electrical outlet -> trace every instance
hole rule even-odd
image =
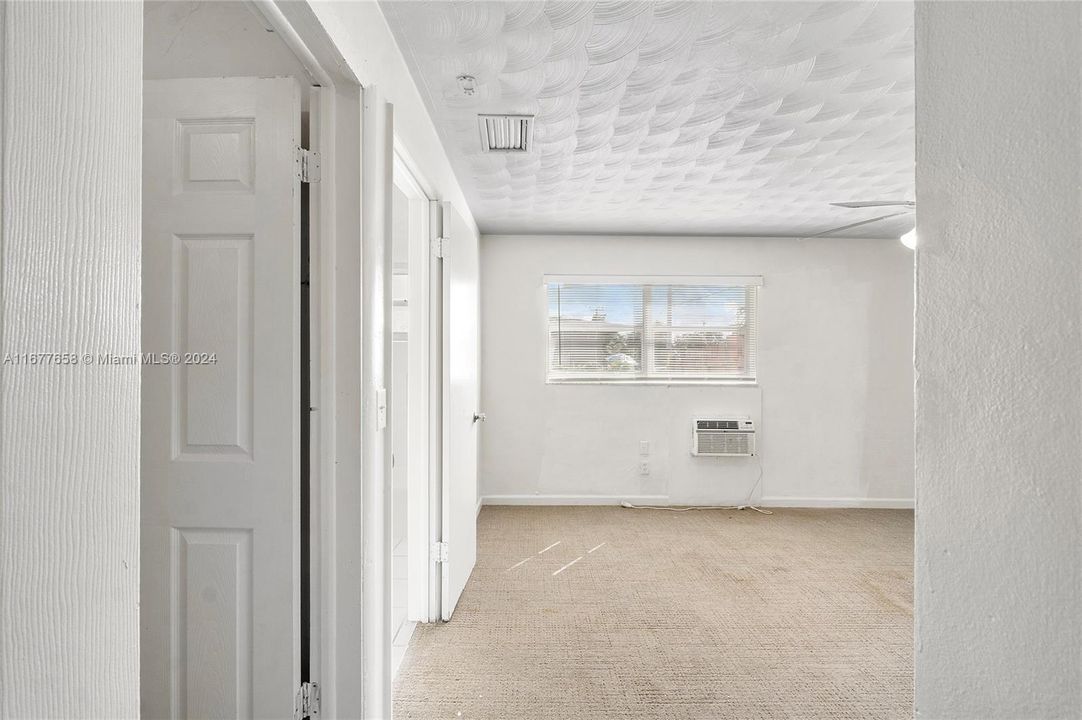
[[[649,463],[645,461],[641,461],[639,465],[639,471],[640,475],[650,475],[650,470]]]
[[[644,456],[649,455],[650,451],[650,443],[646,440],[641,440],[640,443],[640,455]]]

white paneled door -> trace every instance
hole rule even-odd
[[[300,669],[299,462],[299,185],[293,162],[300,134],[300,87],[291,79],[226,78],[147,81],[144,96],[143,353],[157,356],[143,368],[142,426],[141,705],[144,718],[291,718]]]
[[[479,254],[478,237],[449,203],[444,203],[442,212],[444,234],[442,269],[443,419],[442,534],[447,546],[447,559],[442,564],[442,620],[450,620],[476,562],[476,529],[478,490],[479,374]]]

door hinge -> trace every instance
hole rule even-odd
[[[310,682],[303,682],[300,687],[295,698],[294,720],[303,720],[306,718],[313,720],[318,720],[320,708],[320,693],[318,683]]]
[[[321,172],[321,158],[320,153],[311,151],[303,148],[296,148],[296,159],[297,175],[302,182],[307,183],[316,183],[320,182]]]
[[[443,237],[438,237],[432,239],[432,252],[435,257],[440,258],[446,257],[449,244],[449,238]]]
[[[434,542],[432,548],[432,558],[434,563],[446,563],[448,560],[448,542]]]

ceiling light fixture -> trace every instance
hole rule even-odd
[[[917,247],[917,236],[916,229],[914,228],[900,237],[900,242],[906,247],[913,250]]]
[[[463,74],[465,75],[458,75],[456,79],[464,96],[473,96],[476,91],[476,79],[474,76]]]

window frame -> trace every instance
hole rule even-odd
[[[759,312],[759,288],[764,284],[761,276],[608,275],[543,275],[541,287],[544,311],[543,316],[545,340],[545,384],[614,385],[711,385],[758,386]],[[750,332],[746,335],[749,351],[745,371],[750,364],[751,371],[742,376],[689,376],[654,374],[646,370],[630,374],[617,373],[585,375],[581,374],[561,374],[552,368],[552,332],[548,289],[551,284],[592,285],[631,285],[640,287],[646,303],[646,286],[712,286],[728,288],[741,287],[745,288],[745,305],[752,319],[749,324]],[[643,339],[649,334],[644,319],[637,327]],[[644,344],[642,353],[644,369],[649,359]]]

